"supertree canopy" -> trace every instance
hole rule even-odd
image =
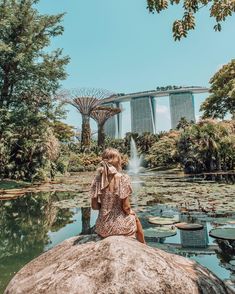
[[[121,112],[121,110],[120,108],[116,108],[101,106],[97,106],[91,113],[91,117],[97,122],[98,128],[98,146],[102,146],[104,143],[105,138],[104,125],[107,120],[111,117]]]
[[[89,148],[91,141],[91,136],[90,121],[91,113],[95,108],[101,104],[104,98],[108,98],[114,94],[106,90],[93,88],[78,88],[80,89],[75,89],[68,91],[63,92],[60,97],[64,102],[69,104],[73,106],[81,113],[82,117],[82,124],[81,145],[81,149]]]

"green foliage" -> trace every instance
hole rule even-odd
[[[177,130],[183,130],[191,124],[195,123],[192,121],[190,122],[189,123],[185,117],[182,117],[178,123],[176,127]]]
[[[125,146],[126,144],[128,151],[128,155],[130,151],[130,145],[131,137],[134,139],[138,150],[140,154],[148,154],[148,153],[150,149],[153,145],[159,138],[159,135],[156,135],[149,132],[146,132],[142,134],[134,133],[127,133],[125,137]]]
[[[51,126],[56,137],[60,142],[65,143],[72,143],[75,136],[75,134],[74,127],[60,121],[57,121],[57,120],[53,122],[52,121]]]
[[[0,190],[2,189],[6,190],[11,189],[23,188],[28,186],[29,185],[31,184],[22,181],[8,180],[2,180],[4,181],[0,181]]]
[[[177,143],[178,133],[174,131],[160,138],[159,141],[155,142],[151,148],[150,147],[149,153],[146,157],[145,159],[147,162],[148,166],[153,167],[167,167],[176,163],[177,161],[177,155],[178,157],[176,145]]]
[[[70,155],[68,167],[68,171],[71,172],[88,171],[92,171],[96,170],[97,166],[101,160],[101,157],[94,153],[94,152],[91,152],[87,153],[76,153],[78,154],[72,153]]]
[[[141,134],[128,132],[124,138],[122,139],[116,139],[106,136],[104,144],[102,146],[98,146],[97,147],[96,142],[92,142],[91,149],[93,151],[97,154],[100,154],[104,149],[109,147],[113,148],[118,149],[120,153],[128,155],[130,155],[130,142],[132,137],[135,140],[138,150],[141,155],[141,153],[145,154],[149,152],[149,150],[154,143],[158,140],[159,136],[148,132]]]
[[[41,108],[50,109],[52,102],[50,95],[56,92],[59,86],[59,80],[66,78],[64,67],[69,61],[68,57],[62,57],[62,51],[59,49],[51,53],[45,53],[44,48],[50,45],[50,38],[63,34],[63,28],[60,23],[64,15],[62,14],[52,16],[46,15],[40,15],[32,5],[39,1],[31,0],[23,0],[13,1],[7,0],[0,2],[0,21],[1,25],[0,38],[0,107],[6,106],[6,108],[15,107],[22,103],[30,105],[31,109],[36,109]]]
[[[204,111],[203,118],[209,117],[216,118],[224,118],[227,113],[231,114],[235,119],[235,60],[232,60],[231,62],[223,66],[210,80],[211,86],[210,92],[211,94],[203,103],[200,110]]]
[[[111,138],[107,136],[106,136],[104,145],[102,149],[109,148],[107,147],[118,149],[120,153],[127,154],[128,152],[128,146],[125,140],[126,139],[117,139]]]
[[[166,91],[180,89],[185,87],[183,86],[169,85],[165,86],[160,86],[162,87],[157,86],[156,89],[158,91]]]
[[[226,121],[218,122],[214,120],[205,120],[195,124],[187,124],[182,126],[179,131],[172,131],[163,135],[151,148],[145,159],[147,161],[147,165],[151,167],[157,167],[170,166],[173,164],[180,164],[187,173],[192,173],[211,172],[219,170],[227,171],[228,170],[233,170],[235,166],[235,121]]]
[[[14,271],[19,271],[26,263],[35,258],[43,252],[46,245],[50,246],[50,238],[48,234],[49,231],[54,232],[62,228],[67,224],[71,223],[74,213],[71,209],[59,209],[53,205],[53,202],[61,200],[59,193],[53,193],[45,193],[29,194],[24,197],[20,197],[14,200],[1,202],[0,211],[0,260],[1,268],[0,266],[1,275],[0,292],[3,293]],[[69,193],[64,193],[67,198]]]
[[[123,168],[127,167],[128,161],[128,157],[127,153],[129,148],[125,144],[125,139],[113,139],[106,137],[104,146],[97,146],[97,141],[91,141],[91,147],[87,150],[81,152],[80,145],[79,143],[71,142],[66,144],[62,144],[60,150],[60,155],[56,163],[57,166],[56,169],[59,170],[58,162],[62,162],[62,166],[64,167],[64,171],[72,172],[89,171],[94,171],[97,167],[101,160],[101,156],[104,149],[110,147],[118,149],[121,154],[123,163]]]
[[[184,167],[185,171],[190,173],[193,172],[197,173],[202,172],[211,172],[217,170],[227,170],[234,169],[235,151],[235,134],[233,122],[218,122],[211,120],[207,120],[194,125],[192,125],[185,129],[181,134],[178,141],[177,147],[179,154],[179,160]]]
[[[205,6],[209,7],[210,13],[210,17],[214,18],[216,22],[214,29],[216,31],[221,31],[221,22],[224,21],[235,12],[235,0],[229,0],[226,1],[222,0],[164,0],[147,0],[147,6],[148,10],[152,13],[156,12],[159,13],[169,8],[169,4],[174,5],[183,5],[183,14],[182,18],[174,21],[172,29],[173,31],[173,36],[175,40],[180,40],[185,37],[187,37],[189,31],[195,29],[195,16],[198,11]]]
[[[58,156],[59,148],[59,144],[48,125],[47,119],[41,114],[33,114],[22,109],[16,112],[8,112],[0,122],[0,174],[7,178],[29,180],[44,178],[50,176],[50,170],[51,164]],[[18,125],[20,120],[23,125]]]
[[[62,34],[63,28],[61,25],[63,14],[51,16],[47,15],[40,15],[34,5],[39,1],[33,0],[20,0],[14,1],[6,0],[0,2],[0,22],[1,26],[0,37],[0,176],[16,179],[30,180],[43,179],[48,176],[53,177],[56,169],[56,161],[58,157],[59,148],[58,141],[53,134],[53,130],[50,126],[54,120],[57,120],[63,116],[64,112],[60,106],[56,102],[54,95],[58,88],[60,80],[66,78],[65,66],[68,62],[70,58],[62,56],[62,51],[58,49],[51,53],[45,53],[44,49],[50,45],[51,38]]]

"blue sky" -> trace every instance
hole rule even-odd
[[[54,38],[50,48],[63,48],[65,55],[71,56],[71,61],[67,68],[68,76],[67,80],[62,82],[62,88],[94,87],[107,89],[114,92],[134,92],[153,89],[158,86],[173,85],[188,85],[209,86],[209,78],[224,64],[229,62],[234,57],[235,37],[234,39],[235,16],[229,18],[224,24],[221,33],[213,32],[214,20],[210,18],[207,8],[201,9],[196,18],[198,28],[190,33],[188,37],[180,42],[175,42],[172,37],[171,26],[173,20],[181,16],[182,11],[181,7],[173,7],[159,15],[153,15],[148,13],[145,0],[43,0],[37,5],[40,12],[51,14],[66,12],[63,23],[65,30],[63,36]],[[157,130],[164,130],[170,127],[168,100],[160,98],[157,103],[158,109]],[[77,127],[81,126],[81,118],[77,111],[69,107],[66,122]],[[196,117],[200,116],[199,105],[205,99],[206,95],[195,95]],[[129,107],[126,103],[123,107],[127,110],[123,121],[127,132],[130,125]],[[91,127],[95,129],[94,121]]]

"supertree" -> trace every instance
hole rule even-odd
[[[91,140],[91,136],[90,121],[91,113],[95,108],[101,104],[104,98],[108,98],[115,95],[107,90],[92,88],[80,88],[78,89],[74,89],[69,91],[65,91],[61,92],[58,96],[64,103],[67,103],[73,106],[81,113],[82,117],[82,122],[81,145],[81,149],[85,149],[90,147]]]
[[[97,106],[91,113],[91,117],[97,122],[98,128],[98,146],[102,146],[104,143],[105,138],[104,125],[107,120],[113,116],[121,112],[121,110],[120,108],[116,108],[101,106]]]

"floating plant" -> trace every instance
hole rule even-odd
[[[231,225],[235,224],[235,219],[227,218],[218,218],[214,220],[213,219],[213,223],[217,224],[218,225],[222,225],[233,224]]]
[[[178,217],[171,218],[161,217],[150,217],[148,220],[149,223],[157,225],[171,225],[179,222],[179,221]]]
[[[235,241],[235,228],[215,228],[217,229],[212,229],[209,233],[210,236],[217,239],[228,240]]]
[[[157,228],[149,228],[145,230],[144,229],[144,233],[145,237],[150,238],[165,238],[170,237],[176,235],[177,232],[175,228],[173,227],[159,227]]]
[[[178,229],[182,230],[186,230],[191,231],[201,230],[203,229],[203,225],[194,223],[179,223],[175,225]]]

